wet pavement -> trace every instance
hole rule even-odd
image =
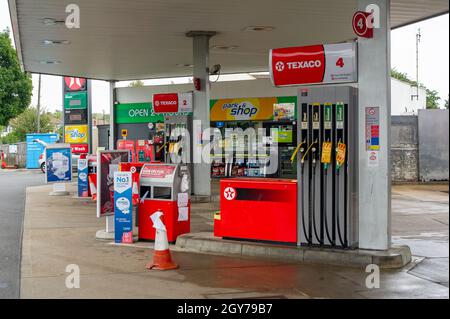
[[[152,259],[152,243],[139,243],[131,247],[114,245],[110,243],[94,240],[95,232],[104,226],[104,221],[95,218],[95,206],[93,202],[76,200],[71,197],[48,198],[49,186],[28,188],[24,229],[21,292],[21,298],[270,298],[448,298],[448,225],[448,195],[440,191],[447,186],[434,186],[427,188],[395,187],[393,193],[393,227],[395,243],[411,244],[415,262],[400,270],[381,270],[380,288],[369,289],[366,285],[368,274],[365,269],[283,262],[242,257],[235,257],[183,252],[172,250],[172,257],[181,267],[176,270],[164,272],[146,270],[144,265]],[[212,213],[217,207],[217,203],[194,204],[192,220],[192,231],[212,231],[213,219]],[[70,263],[80,266],[80,289],[68,289],[65,284],[68,274],[65,270]],[[423,211],[416,210],[416,201]]]
[[[393,188],[392,196],[393,222],[392,220],[393,232],[393,242],[396,244],[407,244],[411,249],[413,255],[419,257],[421,261],[407,273],[423,279],[449,288],[449,189],[448,184],[428,184],[426,185],[400,185]]]

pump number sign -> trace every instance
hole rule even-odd
[[[371,13],[361,11],[357,11],[354,15],[352,21],[353,30],[357,36],[367,38],[373,38],[373,30],[372,23],[373,17]]]
[[[357,81],[356,43],[340,43],[338,44],[328,44],[298,47],[271,49],[269,65],[272,83],[276,86],[293,86],[315,84],[321,84],[348,83]]]
[[[193,97],[192,93],[164,93],[160,94],[154,94],[152,102],[153,102],[154,113],[156,114],[167,113],[192,112]]]

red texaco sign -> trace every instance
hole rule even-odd
[[[82,91],[86,90],[86,79],[84,78],[69,77],[65,77],[64,80],[66,88],[66,91]]]
[[[269,65],[272,83],[276,86],[290,86],[314,84],[356,82],[356,45],[353,43],[339,43],[337,44],[328,44],[297,47],[279,48],[270,50],[270,58]]]

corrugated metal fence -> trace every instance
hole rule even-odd
[[[5,155],[5,159],[6,165],[11,166],[15,166],[19,168],[24,168],[26,164],[26,148],[27,150],[26,142],[19,142],[21,143],[12,144],[17,146],[17,152],[15,152],[14,147],[10,147],[10,145],[6,144],[4,144],[0,145],[0,150],[1,152],[2,150]],[[13,151],[13,153],[9,152]]]

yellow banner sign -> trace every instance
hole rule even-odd
[[[84,143],[88,143],[88,126],[86,125],[67,125],[69,126],[65,126],[65,143],[75,144]]]
[[[337,149],[336,160],[337,164],[339,167],[343,165],[345,163],[346,157],[346,145],[343,143],[338,143]]]
[[[277,102],[277,97],[271,98],[248,98],[222,99],[216,100],[211,107],[210,114],[211,121],[237,121],[260,120],[271,120],[273,117],[273,110],[274,106]]]

